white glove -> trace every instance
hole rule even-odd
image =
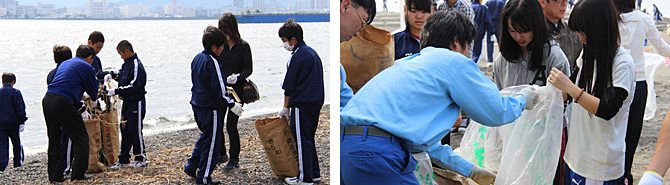
[[[19,132],[22,133],[23,132],[25,128],[25,124],[20,124],[19,127]]]
[[[106,82],[110,82],[112,79],[112,75],[110,74],[108,74],[104,76],[104,81]]]
[[[230,110],[235,114],[238,116],[242,116],[241,115],[244,111],[240,104],[239,103],[235,103],[235,104]]]
[[[283,107],[278,113],[277,115],[280,117],[289,118],[289,109],[285,107]]]
[[[526,105],[525,109],[528,110],[529,110],[533,109],[539,100],[537,89],[533,86],[532,86],[522,89],[519,93],[519,95],[525,96],[524,97],[526,101]]]
[[[108,89],[107,88],[108,96],[112,96],[116,95],[115,89]]]
[[[227,83],[230,84],[236,84],[239,74],[233,74],[227,77]]]
[[[84,111],[81,115],[83,120],[86,120],[91,119],[91,115],[87,112],[89,111]]]
[[[86,99],[90,99],[90,96],[86,93],[83,94],[83,99],[86,100]]]
[[[639,185],[662,185],[663,183],[663,178],[654,172],[648,171],[646,172],[645,172],[639,182]]]
[[[493,184],[494,181],[496,177],[496,175],[484,169],[475,166],[471,173],[469,177],[470,178],[478,184],[481,185],[488,185]]]

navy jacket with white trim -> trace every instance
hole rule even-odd
[[[207,109],[216,109],[224,107],[229,107],[234,104],[234,100],[228,96],[225,90],[226,82],[226,76],[223,75],[223,71],[219,63],[216,59],[216,56],[210,51],[203,51],[195,56],[191,64],[191,74],[192,86],[191,90],[192,94],[190,104],[196,107]]]
[[[125,101],[138,101],[143,99],[146,93],[145,87],[147,79],[147,75],[143,65],[141,61],[136,54],[131,57],[125,60],[121,68],[117,77],[118,85],[119,85],[115,92],[117,94]]]

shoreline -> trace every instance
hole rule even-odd
[[[107,171],[95,174],[87,174],[93,177],[87,181],[67,181],[63,184],[191,184],[195,181],[182,172],[183,165],[190,154],[196,139],[200,132],[196,127],[188,129],[164,132],[145,137],[146,151],[149,162],[147,167],[134,169],[126,168],[116,171]],[[274,112],[240,119],[238,123],[241,144],[240,163],[240,168],[229,171],[222,171],[223,164],[219,165],[212,175],[213,180],[219,180],[224,184],[285,184],[283,180],[274,177],[255,129],[254,123],[258,119],[275,116]],[[5,172],[0,173],[0,181],[6,184],[24,184],[29,182],[33,184],[48,184],[47,171],[47,152],[40,152],[33,155],[27,156],[23,167],[13,169],[11,162]],[[325,105],[322,109],[315,141],[319,158],[322,178],[322,184],[329,184],[330,162],[330,147],[329,143],[330,133],[330,110],[329,105]]]

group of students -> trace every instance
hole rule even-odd
[[[92,110],[101,110],[98,100],[118,95],[123,101],[121,113],[121,149],[118,162],[109,168],[115,170],[128,167],[144,167],[148,165],[142,130],[146,109],[145,88],[147,77],[145,69],[129,41],[123,40],[117,46],[116,51],[124,61],[120,71],[103,71],[101,62],[97,55],[104,46],[105,39],[101,32],[95,31],[89,35],[88,44],[78,46],[73,59],[69,46],[55,45],[53,51],[56,66],[47,76],[48,89],[42,101],[49,141],[48,150],[48,181],[54,183],[63,182],[68,174],[72,180],[85,180],[91,178],[85,174],[88,167],[89,137],[83,121],[91,118]],[[221,182],[211,180],[211,175],[218,163],[226,163],[224,171],[239,168],[240,141],[237,126],[238,120],[243,111],[242,102],[236,102],[226,87],[231,87],[238,96],[242,98],[244,85],[252,71],[252,56],[249,44],[241,38],[236,17],[231,13],[226,13],[219,20],[218,28],[210,26],[203,32],[202,43],[204,51],[195,56],[191,64],[192,94],[190,102],[197,125],[201,132],[191,156],[184,166],[184,172],[195,179],[195,184],[217,184]],[[290,184],[308,184],[320,181],[320,171],[314,139],[324,98],[323,68],[319,55],[303,41],[302,27],[290,18],[277,32],[284,46],[292,55],[287,65],[287,71],[282,87],[284,91],[284,104],[278,115],[289,119],[292,133],[297,142],[299,157],[299,176],[284,179]],[[19,136],[27,119],[24,102],[19,90],[13,88],[17,78],[12,73],[5,73],[2,77],[3,86],[0,91],[0,149],[8,150],[8,137],[12,139],[14,150],[14,167],[23,165],[23,151]],[[226,151],[224,143],[223,120],[225,120],[230,140],[230,151]],[[0,166],[3,172],[8,162],[8,151],[0,151]],[[110,88],[102,84],[113,80],[118,81],[118,88]],[[132,148],[134,157],[132,163],[130,152]]]
[[[236,102],[233,95],[226,91],[226,86],[232,86],[236,94],[242,98],[243,84],[251,73],[251,52],[248,44],[240,38],[236,19],[233,14],[227,13],[219,19],[219,27],[208,26],[204,31],[202,38],[203,51],[195,56],[191,64],[192,95],[190,101],[196,122],[201,133],[196,142],[191,155],[184,166],[184,172],[189,176],[195,178],[196,184],[218,184],[222,182],[213,180],[211,176],[217,164],[230,160],[225,154],[223,140],[223,121],[227,115],[227,127],[231,140],[230,162],[223,168],[227,170],[238,168],[239,156],[239,138],[236,127],[238,118],[244,111],[240,102]],[[289,177],[284,180],[289,184],[310,184],[321,181],[319,165],[316,149],[315,136],[321,108],[324,102],[324,92],[323,69],[321,60],[316,51],[307,45],[304,40],[302,27],[294,20],[288,19],[278,31],[278,35],[282,42],[283,48],[291,53],[291,58],[287,64],[287,71],[282,86],[284,93],[284,102],[282,109],[278,112],[278,116],[288,118],[292,134],[297,143],[299,171],[298,177]]]
[[[116,46],[116,51],[124,61],[120,71],[103,71],[101,61],[97,55],[104,46],[105,38],[101,32],[95,31],[89,35],[88,44],[78,46],[73,59],[69,46],[57,45],[53,48],[54,59],[57,65],[47,76],[48,89],[42,101],[42,106],[47,127],[48,145],[48,178],[50,182],[65,182],[64,176],[70,175],[71,180],[86,180],[91,177],[84,175],[88,168],[89,137],[83,120],[92,119],[95,110],[101,110],[98,99],[110,98],[118,95],[123,101],[121,113],[121,119],[124,123],[120,129],[122,137],[118,163],[112,165],[110,169],[117,169],[125,167],[145,167],[147,162],[142,131],[144,117],[146,113],[145,88],[147,76],[145,69],[129,41],[123,40]],[[117,88],[100,88],[101,84],[115,80],[119,83]],[[134,161],[130,161],[130,149],[133,149]]]
[[[513,122],[519,117],[524,109],[533,109],[535,104],[545,97],[539,97],[536,88],[528,87],[513,96],[501,96],[498,91],[507,87],[522,85],[552,85],[563,92],[567,115],[563,129],[561,157],[553,184],[632,184],[631,165],[641,128],[646,99],[646,74],[644,66],[644,40],[648,39],[661,55],[670,57],[670,46],[661,39],[651,17],[637,10],[633,0],[580,0],[574,7],[567,23],[562,20],[566,13],[567,0],[511,0],[504,2],[496,23],[475,20],[472,9],[464,8],[468,3],[458,0],[448,0],[438,9],[431,0],[405,0],[406,30],[393,35],[396,41],[396,64],[376,75],[354,95],[346,85],[345,69],[341,68],[341,153],[341,181],[345,184],[384,184],[398,182],[405,184],[418,184],[413,172],[416,162],[410,154],[416,152],[427,152],[434,164],[469,178],[480,184],[491,184],[496,177],[493,173],[475,166],[452,151],[451,147],[439,143],[440,139],[449,133],[462,110],[474,121],[487,126],[498,126]],[[372,21],[375,15],[374,0],[340,0],[341,42],[345,41]],[[481,72],[473,60],[479,56],[470,56],[471,43],[482,39],[482,33],[476,30],[482,26],[495,25],[496,38],[499,42],[500,54],[493,64],[493,82]],[[642,181],[647,182],[651,173],[645,173]],[[473,8],[481,5],[475,1]]]

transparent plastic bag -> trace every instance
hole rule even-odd
[[[417,161],[417,163],[416,167],[413,172],[420,184],[421,185],[438,185],[436,181],[436,179],[430,159],[429,155],[425,152],[422,152],[418,153],[414,153],[412,154],[413,158]]]
[[[499,166],[503,147],[502,142],[503,141],[501,132],[503,132],[504,128],[498,127],[488,127],[473,121],[471,121],[465,132],[461,141],[459,151],[461,156],[466,160],[473,163],[476,166],[495,172],[497,171]]]
[[[561,138],[563,122],[563,100],[561,92],[553,86],[549,85],[544,87],[537,87],[540,99],[536,105],[532,110],[525,110],[522,114],[514,123],[510,124],[511,128],[508,132],[501,132],[504,144],[500,165],[495,183],[496,185],[525,184],[552,184],[558,162],[561,146]],[[513,95],[520,91],[523,87],[518,86],[504,89],[500,94],[507,95]]]
[[[654,53],[648,53],[644,52],[645,62],[645,66],[647,74],[646,80],[647,82],[647,86],[648,90],[646,103],[644,116],[644,120],[651,120],[655,115],[656,110],[657,106],[656,101],[656,95],[654,85],[654,78],[656,70],[658,67],[666,58],[658,54]]]

